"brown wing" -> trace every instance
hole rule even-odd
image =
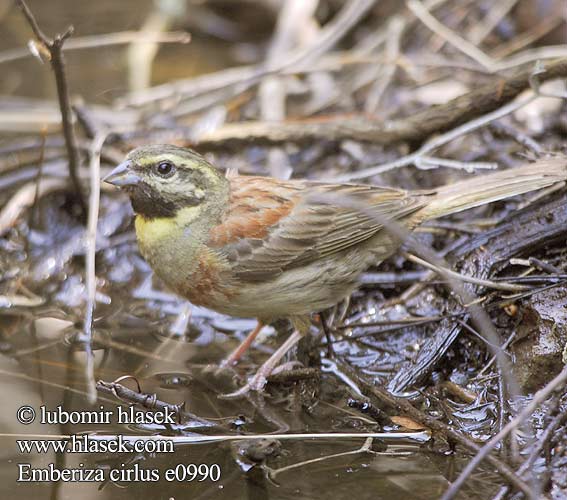
[[[231,261],[233,273],[241,280],[255,282],[270,280],[290,268],[307,265],[316,260],[349,249],[366,241],[382,229],[381,219],[395,220],[413,213],[426,205],[422,197],[410,195],[405,191],[364,185],[327,184],[301,181],[281,182],[270,178],[240,176],[231,179],[232,195],[225,220],[211,232],[209,245]],[[375,219],[348,205],[350,199],[355,206],[364,206],[377,215]]]

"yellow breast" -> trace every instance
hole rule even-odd
[[[225,262],[204,244],[198,230],[190,222],[198,213],[198,207],[188,207],[179,211],[176,217],[147,219],[137,215],[135,222],[136,233],[141,253],[164,282],[177,293],[190,300],[193,304],[216,308],[226,303],[232,292],[224,274],[230,269]]]
[[[168,217],[149,219],[137,215],[135,219],[135,227],[138,240],[142,246],[149,248],[162,245],[164,241],[175,236],[192,222],[199,214],[200,206],[194,206],[192,207],[186,207],[180,210],[175,217]]]
[[[169,218],[147,219],[138,215],[135,219],[135,228],[137,237],[141,244],[149,247],[162,243],[164,239],[169,237],[177,230],[177,225],[174,218]]]

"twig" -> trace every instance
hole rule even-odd
[[[138,90],[148,87],[151,79],[152,66],[159,47],[157,42],[142,44],[132,44],[127,47],[128,87],[131,90]],[[140,35],[144,36],[160,34],[168,28],[171,23],[174,13],[171,9],[160,8],[157,4],[148,14],[139,31]]]
[[[558,267],[554,266],[535,257],[529,257],[528,261],[530,265],[535,267],[545,272],[558,275],[562,275],[562,271]]]
[[[465,162],[429,156],[423,156],[423,155],[415,160],[415,166],[420,169],[425,170],[433,168],[443,167],[464,170],[471,173],[479,169],[487,169],[489,170],[498,168],[498,164],[493,162]]]
[[[364,329],[369,327],[397,326],[405,327],[406,326],[420,325],[431,322],[440,321],[449,317],[446,315],[439,315],[435,316],[413,317],[400,318],[395,320],[390,320],[366,322],[357,322],[338,325],[336,326],[336,330],[340,330],[358,328]],[[350,336],[347,340],[350,340]]]
[[[0,132],[39,134],[45,126],[48,133],[58,132],[62,127],[61,113],[57,103],[48,103],[38,104],[30,99],[19,98],[16,102],[20,105],[14,106],[13,100],[9,108],[3,104],[8,100],[0,100]],[[139,112],[130,110],[122,111],[98,105],[92,108],[92,115],[112,128],[131,130],[140,118]],[[19,150],[21,142],[2,147],[2,154],[9,150]],[[54,137],[49,137],[46,144],[60,143],[65,147],[64,138]],[[30,142],[27,140],[22,142]]]
[[[320,32],[319,37],[309,46],[294,53],[283,65],[280,63],[277,71],[302,64],[310,63],[316,58],[324,53],[337,43],[375,4],[375,0],[350,0],[335,17],[332,21],[327,24]]]
[[[0,237],[4,235],[8,230],[12,228],[24,210],[33,206],[35,198],[38,199],[47,194],[59,190],[64,189],[67,183],[64,179],[44,178],[36,183],[32,182],[26,184],[18,190],[4,206],[0,212]]]
[[[86,278],[87,300],[84,327],[84,339],[85,349],[87,356],[86,371],[88,400],[92,405],[96,400],[96,384],[94,376],[94,358],[92,350],[92,326],[96,296],[96,276],[95,272],[96,238],[100,198],[100,156],[103,145],[107,137],[107,132],[100,132],[95,135],[93,140],[90,152],[90,194],[87,231],[86,240]]]
[[[22,11],[40,44],[49,52],[50,63],[55,76],[56,84],[65,140],[69,162],[69,172],[83,216],[87,213],[84,194],[80,182],[78,172],[80,164],[79,149],[78,151],[77,142],[71,118],[72,114],[67,81],[65,73],[65,63],[62,50],[65,40],[73,34],[73,26],[69,27],[63,34],[57,34],[54,39],[49,39],[41,30],[35,18],[24,0],[16,0],[18,5]]]
[[[250,88],[264,77],[285,72],[304,65],[312,64],[313,60],[332,48],[374,5],[375,0],[350,0],[340,11],[319,33],[318,38],[306,47],[288,53],[285,57],[268,64],[224,70],[213,75],[207,75],[191,81],[189,91],[184,93],[184,99],[192,98],[203,93],[211,94],[211,90],[217,95],[209,95],[206,101],[206,107],[230,97],[234,97]],[[124,102],[133,105],[142,105],[156,99],[173,98],[178,103],[177,87],[183,83],[172,86],[168,84],[130,97]],[[177,106],[174,115],[179,116],[198,110],[199,106],[190,103],[190,106]]]
[[[96,118],[92,114],[89,108],[88,108],[83,104],[76,104],[73,106],[73,110],[76,116],[78,122],[83,130],[85,135],[91,140],[95,138],[97,130],[101,128],[101,124],[97,122]],[[90,144],[89,149],[90,151]]]
[[[493,5],[491,9],[488,10],[484,19],[479,23],[474,25],[470,31],[468,37],[474,44],[479,44],[493,31],[502,20],[514,7],[518,2],[518,0],[504,0]]]
[[[191,39],[190,34],[183,32],[149,33],[141,33],[138,31],[122,31],[124,32],[107,33],[103,34],[78,37],[67,42],[62,50],[66,51],[97,48],[127,44],[162,43],[188,43]],[[32,55],[28,49],[19,48],[0,52],[0,64],[10,62],[28,57]]]
[[[205,419],[199,417],[185,410],[185,403],[178,405],[168,403],[157,399],[157,395],[144,393],[139,390],[137,391],[131,390],[118,382],[126,377],[122,377],[114,382],[107,382],[100,380],[96,383],[96,390],[107,394],[111,394],[121,401],[131,404],[135,404],[152,411],[162,411],[167,410],[176,415],[180,423],[190,421],[194,423],[198,423],[201,427],[219,427],[219,425]]]
[[[408,0],[406,3],[407,6],[421,22],[437,35],[441,37],[462,52],[489,70],[496,71],[497,63],[489,56],[472,44],[438,21],[420,1],[416,0]]]
[[[29,297],[22,295],[0,295],[0,308],[21,307],[36,307],[44,304],[46,300],[45,298],[37,296]]]
[[[551,31],[564,23],[564,19],[555,13],[542,20],[527,31],[505,43],[498,45],[494,53],[494,56],[499,57],[504,57],[521,49],[533,43],[546,35]]]
[[[497,282],[489,280],[476,278],[472,276],[467,276],[454,271],[448,268],[441,269],[434,265],[416,256],[406,252],[405,255],[406,259],[410,261],[423,266],[441,275],[448,275],[464,282],[473,284],[484,287],[498,290],[518,292],[531,289],[532,287],[524,285],[520,285],[504,282]]]
[[[527,51],[512,57],[499,60],[493,58],[437,20],[419,0],[407,0],[407,6],[429,29],[448,42],[460,51],[477,62],[490,72],[493,73],[509,69],[521,64],[539,59],[536,54],[550,54],[549,50],[554,51],[559,48],[562,53],[556,57],[563,57],[565,54],[565,46],[561,49],[561,46],[553,47],[545,47],[539,48],[546,50]],[[553,21],[560,24],[562,20],[558,19]]]
[[[311,464],[318,463],[327,460],[342,457],[367,453],[370,454],[379,454],[372,449],[373,438],[369,437],[360,448],[350,451],[327,455],[303,461],[282,467],[278,469],[272,469],[267,467],[269,477],[273,480],[275,480],[276,476],[284,472],[298,468],[301,468]]]
[[[353,180],[367,178],[376,175],[398,168],[413,164],[425,155],[465,134],[469,133],[511,113],[525,106],[537,98],[537,95],[531,95],[525,99],[518,101],[514,101],[494,111],[484,115],[436,137],[432,140],[426,143],[415,152],[392,162],[370,167],[348,174],[331,179],[335,182],[348,182]]]
[[[162,101],[171,100],[176,103],[181,99],[193,99],[205,93],[220,91],[227,88],[255,78],[261,70],[261,65],[255,66],[241,66],[234,68],[223,69],[215,72],[191,78],[187,80],[180,80],[159,85],[139,91],[130,93],[123,97],[117,99],[116,103],[118,107],[142,107],[157,103],[163,106]]]
[[[532,152],[538,156],[544,153],[543,149],[533,138],[512,126],[501,122],[495,122],[490,124],[490,129],[498,135],[508,137],[512,139],[527,150]]]
[[[543,449],[554,437],[558,428],[566,422],[567,418],[567,412],[559,412],[559,414],[555,416],[541,435],[537,437],[537,443],[535,443],[533,448],[528,457],[522,464],[517,473],[521,475],[528,471],[533,465],[536,460]],[[510,489],[505,485],[492,500],[502,500]]]
[[[356,381],[362,389],[366,395],[370,395],[379,401],[386,404],[398,412],[406,415],[430,429],[444,436],[449,442],[453,442],[459,444],[468,450],[477,453],[481,449],[478,445],[459,432],[436,418],[432,417],[414,407],[407,399],[394,396],[381,387],[374,384],[368,381],[360,374],[346,363],[340,361],[340,370],[351,380]],[[517,476],[513,470],[495,457],[490,455],[486,457],[490,463],[508,482],[527,495],[531,497],[531,489],[521,478]]]
[[[287,440],[291,441],[296,440],[305,443],[309,441],[318,439],[331,441],[335,442],[340,439],[351,439],[366,438],[396,441],[401,440],[421,444],[429,440],[429,436],[427,432],[338,432],[314,433],[275,433],[208,435],[198,434],[194,433],[190,435],[173,435],[161,438],[173,441],[177,445],[186,445],[198,443],[207,443],[225,441],[238,441],[261,440],[267,439],[276,440]],[[124,441],[145,440],[155,440],[156,436],[136,434],[134,435],[122,435]],[[90,439],[106,440],[115,439],[115,435],[92,434]],[[35,436],[44,437],[47,435],[31,434],[27,434],[24,436]],[[69,436],[53,436],[60,438],[69,438]],[[0,434],[0,437],[5,437],[7,434]]]
[[[503,343],[500,347],[501,351],[505,351],[516,337],[516,332],[515,329]],[[491,366],[495,362],[496,358],[494,355],[484,366],[478,373],[475,377],[479,378],[485,373],[486,373]]]
[[[282,3],[278,16],[275,32],[273,36],[267,53],[266,66],[275,65],[290,52],[295,45],[301,41],[300,34],[312,18],[317,5],[317,1],[292,0]],[[281,77],[272,74],[261,80],[258,90],[258,96],[261,118],[267,121],[280,122],[286,119],[286,88]],[[284,179],[288,179],[292,172],[288,164],[287,154],[277,148],[273,148],[268,151],[268,168],[272,176]]]
[[[376,112],[379,106],[381,100],[388,86],[392,80],[396,72],[397,68],[396,62],[400,52],[400,47],[402,35],[406,25],[400,18],[394,17],[390,22],[388,28],[385,50],[386,57],[389,63],[384,66],[381,72],[381,76],[374,84],[370,90],[365,105],[365,111],[371,114]]]
[[[457,478],[443,496],[441,500],[452,500],[456,495],[471,474],[482,461],[489,458],[489,454],[498,443],[512,431],[516,429],[536,411],[539,406],[552,394],[559,388],[564,386],[567,381],[567,367],[565,367],[553,380],[535,394],[531,402],[482,447]]]
[[[373,328],[372,325],[369,327],[370,331],[364,331],[360,333],[353,334],[347,337],[335,339],[331,342],[334,344],[342,342],[346,342],[357,341],[369,337],[402,330],[402,329],[410,327],[418,327],[441,321],[446,317],[432,317],[434,318],[425,319],[421,321],[413,321],[406,324],[400,320],[397,325],[395,325],[388,327],[381,327],[377,326]],[[353,327],[364,329],[366,325],[354,325]],[[448,317],[454,317],[459,316],[456,314]],[[347,328],[351,325],[345,325],[346,326],[340,328]],[[464,315],[465,313],[460,314]]]
[[[558,58],[563,58],[567,56],[567,49],[566,45],[557,45],[553,46],[536,47],[531,49],[528,49],[508,58],[501,63],[500,64],[500,70],[505,70],[525,64],[532,63],[539,60]]]
[[[387,284],[398,284],[413,283],[417,281],[421,281],[430,273],[427,271],[423,271],[388,272],[366,272],[361,276],[359,281],[361,285],[374,285],[378,284],[382,285]]]
[[[530,87],[530,81],[533,77],[533,66],[507,78],[499,77],[475,90],[441,105],[432,106],[411,116],[386,123],[361,117],[355,118],[335,117],[278,123],[260,122],[231,123],[200,137],[198,143],[201,148],[236,146],[243,144],[276,144],[289,141],[301,143],[320,140],[329,141],[337,141],[349,139],[362,142],[370,142],[383,145],[401,141],[421,142],[434,134],[449,131],[482,115],[489,117],[488,113],[495,112],[491,121],[500,117],[499,110],[522,92]],[[547,63],[544,72],[537,75],[540,83],[553,79],[567,76],[567,57]],[[507,113],[518,108],[513,107]]]
[[[34,217],[37,210],[37,204],[39,201],[40,196],[40,192],[39,188],[41,179],[43,174],[43,166],[45,159],[45,146],[47,131],[45,127],[42,131],[41,136],[42,145],[40,149],[40,155],[38,161],[38,168],[36,186],[36,190],[29,215],[28,224],[29,228],[33,227],[34,221]]]
[[[382,427],[394,425],[392,419],[388,416],[386,412],[376,406],[366,399],[362,400],[354,398],[350,398],[347,402],[348,407],[357,409],[359,412],[369,416],[377,423]]]

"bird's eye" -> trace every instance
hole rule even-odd
[[[157,174],[162,177],[165,178],[169,177],[173,175],[175,171],[175,167],[171,162],[167,161],[163,161],[155,165],[154,169]]]

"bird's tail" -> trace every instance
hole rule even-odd
[[[567,180],[567,157],[562,156],[540,160],[524,166],[484,175],[480,175],[468,180],[461,181],[437,188],[433,199],[417,214],[425,220],[433,219],[500,200],[548,187]]]

